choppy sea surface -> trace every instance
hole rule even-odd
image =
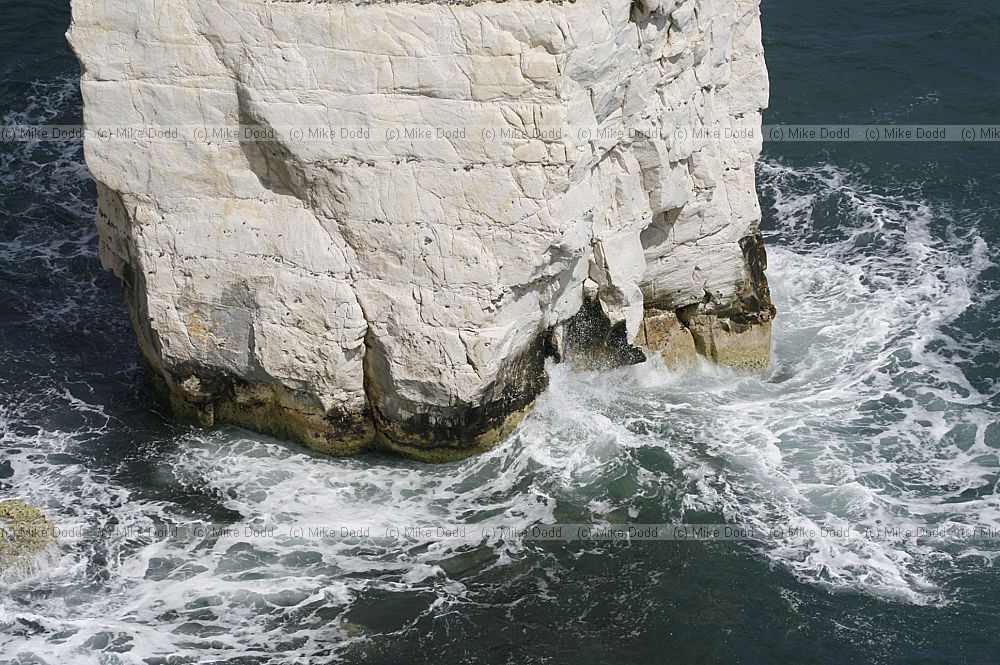
[[[105,529],[104,536],[66,539],[30,578],[0,582],[0,662],[7,663],[778,663],[1000,663],[1000,538],[969,539],[960,527],[1000,528],[999,334],[1000,143],[767,143],[758,167],[770,279],[777,310],[772,367],[753,377],[706,365],[672,373],[656,362],[591,374],[553,365],[550,387],[511,440],[485,456],[434,467],[376,455],[344,460],[321,457],[298,446],[230,427],[205,432],[171,425],[147,390],[118,286],[99,266],[93,222],[95,197],[78,142],[0,143],[0,498],[17,497],[39,506],[63,528]],[[956,3],[763,0],[765,43],[773,86],[766,123],[1000,123],[1000,6],[983,0]],[[76,123],[80,117],[78,70],[62,35],[69,22],[66,1],[0,2],[0,124]],[[240,537],[247,527],[289,523],[368,525],[373,535],[401,524],[479,525],[493,520],[520,527],[550,523],[723,523],[757,526],[764,537],[726,542],[588,542],[532,540],[514,531],[469,539],[414,533],[397,545],[348,537]],[[124,528],[229,524],[237,536],[162,538]]]

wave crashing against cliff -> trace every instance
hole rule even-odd
[[[322,452],[351,453],[378,442],[403,454],[445,460],[487,448],[506,436],[545,385],[544,357],[582,351],[619,363],[643,359],[640,347],[676,365],[701,354],[730,365],[757,367],[767,364],[772,314],[753,178],[760,133],[738,131],[758,127],[767,92],[757,0],[563,3],[263,3],[228,0],[185,0],[168,16],[154,11],[150,1],[74,0],[70,39],[81,61],[86,126],[188,126],[269,128],[268,140],[176,138],[86,143],[87,164],[97,180],[102,263],[121,277],[144,359],[176,415],[207,425],[220,420],[299,440]],[[361,127],[367,133],[339,141],[296,141],[294,127]],[[455,130],[442,139],[409,139],[401,130],[413,124]]]

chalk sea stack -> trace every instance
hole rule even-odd
[[[155,385],[177,417],[207,426],[221,421],[304,442],[318,451],[349,455],[377,445],[423,459],[447,461],[502,441],[546,385],[544,359],[575,346],[611,348],[623,363],[660,351],[669,365],[702,355],[741,368],[767,365],[772,317],[754,174],[768,89],[757,0],[656,0],[348,2],[221,0],[74,0],[69,39],[81,63],[88,166],[97,182],[101,261],[121,279],[142,355]]]

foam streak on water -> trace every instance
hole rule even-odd
[[[238,526],[295,521],[369,527],[375,534],[394,524],[475,523],[501,519],[512,525],[590,521],[670,522],[713,515],[738,523],[831,530],[817,538],[792,531],[755,544],[752,551],[811,585],[915,605],[950,601],[940,572],[966,556],[994,556],[991,548],[956,542],[840,535],[841,527],[930,526],[972,522],[1000,527],[995,386],[974,384],[961,363],[990,342],[961,339],[952,328],[960,315],[990,302],[978,278],[995,257],[974,230],[930,203],[872,191],[858,175],[824,165],[803,169],[764,161],[760,186],[776,223],[769,235],[769,274],[778,311],[772,367],[762,375],[744,375],[706,364],[672,373],[656,361],[608,372],[577,372],[551,365],[551,386],[511,440],[488,454],[459,463],[434,467],[379,456],[339,461],[230,427],[206,433],[174,430],[147,416],[149,400],[140,387],[119,297],[107,282],[96,282],[89,186],[76,144],[39,157],[37,145],[3,157],[4,171],[53,205],[0,211],[19,220],[18,231],[0,238],[5,280],[27,284],[48,279],[51,287],[14,302],[20,315],[10,328],[34,359],[26,366],[9,351],[0,355],[14,378],[0,403],[0,448],[15,473],[1,482],[4,492],[38,504],[63,527],[227,522]],[[170,655],[198,660],[237,657],[332,658],[350,645],[493,602],[495,576],[530,574],[542,596],[550,579],[572,572],[575,560],[505,535],[474,543],[418,538],[398,549],[346,540],[156,541],[127,537],[65,543],[44,571],[0,593],[0,647],[55,663],[102,653],[105,662],[133,662]],[[42,87],[16,120],[41,123],[55,107],[80,103],[64,81]],[[395,626],[378,629],[363,603],[393,597],[408,599]]]

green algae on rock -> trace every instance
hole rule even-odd
[[[35,571],[37,565],[35,557],[48,549],[56,542],[57,536],[54,524],[44,516],[42,512],[33,506],[18,500],[11,499],[0,501],[0,578],[7,580],[28,575]]]

